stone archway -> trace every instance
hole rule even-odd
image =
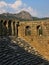
[[[13,22],[13,34],[15,37],[15,22]]]
[[[12,35],[12,28],[11,24],[12,20],[9,20],[8,23],[8,35]]]
[[[37,27],[37,34],[41,36],[42,34],[43,36],[43,31],[41,26],[39,24]]]
[[[6,36],[7,36],[7,28],[6,24],[7,26],[7,22],[6,19],[3,23],[3,35]]]
[[[18,37],[18,28],[20,25],[19,24],[19,20],[16,24],[16,37]]]
[[[3,20],[1,20],[0,23],[0,36],[3,36]]]
[[[30,26],[26,26],[25,29],[25,34],[26,36],[31,35],[31,27]]]

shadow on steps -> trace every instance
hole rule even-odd
[[[49,61],[46,60],[41,58],[40,56],[29,53],[22,48],[18,45],[13,43],[12,41],[11,43],[11,39],[8,37],[6,38],[0,38],[0,65],[49,65]],[[16,41],[16,43],[17,43],[17,42]]]

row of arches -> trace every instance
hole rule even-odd
[[[36,28],[37,30],[37,34],[41,36],[42,34],[43,36],[43,33],[42,26],[38,25]],[[31,35],[31,27],[30,26],[26,26],[25,30],[25,34],[26,36]]]
[[[0,23],[0,36],[7,36],[14,35],[12,36],[16,35],[17,29],[16,29],[18,26],[17,27],[15,21],[10,20],[8,21],[4,20],[6,21],[1,20]]]
[[[8,36],[6,35],[11,36],[15,36],[15,34],[18,38],[18,30],[19,22],[15,23],[17,22],[10,20],[6,21],[5,19],[5,21],[1,20],[0,23],[0,36]],[[28,36],[29,35],[30,37],[31,33],[31,27],[30,26],[26,26],[25,29],[25,36]],[[43,35],[43,32],[42,27],[43,26],[39,25],[36,27],[38,35]]]
[[[6,36],[8,31],[7,28],[7,21],[5,21],[1,20],[0,23],[0,35],[3,36],[5,35]],[[9,29],[9,28],[8,27],[8,29]]]

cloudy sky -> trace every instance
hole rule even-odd
[[[0,0],[0,14],[3,13],[8,13],[6,12],[13,13],[17,13],[23,10],[28,11],[32,16],[41,17],[49,17],[49,0]]]

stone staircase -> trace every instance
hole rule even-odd
[[[33,54],[32,54],[24,50],[25,46],[22,47],[21,44],[18,45],[18,41],[20,43],[20,40],[21,40],[20,38],[19,39],[16,39],[16,42],[15,41],[13,42],[11,41],[11,39],[6,39],[6,38],[0,39],[0,65],[49,65],[49,61],[47,61],[41,58],[40,56],[34,54],[35,52],[32,52]],[[27,43],[24,42],[24,40],[21,41],[23,43],[24,42],[24,45],[26,45]],[[15,44],[16,43],[16,44]],[[23,48],[24,47],[24,48]]]
[[[34,47],[30,47],[32,46],[28,44],[29,43],[24,40],[20,38],[13,38],[12,37],[11,42],[13,42],[21,47],[22,48],[26,51],[32,54],[34,54],[42,57],[43,56],[39,54],[38,51],[36,51]],[[18,43],[16,43],[16,42],[17,42]]]

